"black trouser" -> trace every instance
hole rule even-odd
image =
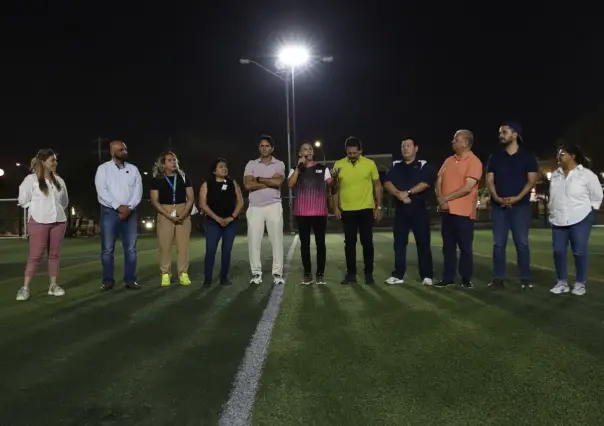
[[[420,279],[433,278],[433,264],[431,246],[430,218],[424,204],[424,209],[414,207],[408,206],[397,206],[395,213],[394,227],[393,231],[394,237],[395,268],[391,276],[401,279],[404,278],[406,271],[406,260],[409,232],[412,231],[415,239],[417,251]]]
[[[460,251],[458,271],[463,281],[471,281],[473,273],[473,253],[474,221],[470,217],[455,215],[448,213],[441,213],[441,229],[443,244],[444,269],[442,278],[444,282],[454,282],[456,274],[457,252],[458,247]]]
[[[314,234],[317,253],[317,267],[316,274],[320,275],[324,274],[326,259],[326,246],[325,241],[327,218],[326,216],[296,216],[301,246],[301,256],[305,274],[312,274],[311,266],[310,243],[311,229]]]
[[[359,234],[361,244],[363,248],[364,270],[364,274],[372,274],[374,265],[374,256],[373,235],[372,230],[374,217],[372,208],[353,211],[342,211],[342,221],[344,226],[345,242],[345,251],[347,270],[347,275],[355,275],[357,270],[356,267],[356,255],[357,233]]]

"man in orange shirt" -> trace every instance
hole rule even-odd
[[[471,151],[474,140],[473,134],[468,130],[459,130],[455,133],[452,144],[454,155],[446,159],[439,172],[435,187],[441,218],[441,231],[443,242],[444,269],[442,279],[436,286],[441,287],[447,287],[455,284],[455,272],[457,261],[457,247],[460,251],[460,256],[458,269],[462,280],[462,288],[470,289],[474,287],[471,281],[473,273],[473,248],[474,226],[478,196],[478,184],[482,176],[483,167],[481,162],[475,154]]]

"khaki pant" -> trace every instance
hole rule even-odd
[[[168,218],[158,213],[157,226],[157,231],[160,253],[160,269],[162,274],[166,273],[170,274],[172,259],[172,248],[175,240],[176,242],[178,257],[177,263],[179,275],[184,272],[188,272],[189,262],[189,245],[191,229],[191,220],[190,216],[180,224],[176,225]],[[175,209],[179,217],[185,216],[185,203],[175,205],[162,205],[166,211],[170,212]]]
[[[248,226],[247,235],[250,267],[252,275],[262,275],[261,249],[265,226],[267,230],[268,235],[272,248],[272,274],[282,275],[284,258],[283,251],[283,205],[279,202],[266,206],[256,207],[250,206],[246,212],[247,222]]]

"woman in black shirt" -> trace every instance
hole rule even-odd
[[[170,285],[170,278],[172,251],[172,247],[175,239],[177,248],[178,258],[177,265],[180,285],[190,285],[191,281],[188,275],[189,259],[189,244],[191,229],[191,211],[194,204],[194,193],[190,181],[179,167],[178,159],[173,152],[164,152],[159,157],[154,168],[150,194],[152,204],[158,212],[157,231],[160,253],[161,286],[166,287]]]
[[[215,257],[219,242],[222,238],[220,283],[224,285],[229,283],[227,278],[230,266],[231,253],[237,230],[237,219],[244,204],[241,190],[237,182],[228,177],[228,166],[225,159],[219,158],[213,162],[211,169],[211,177],[202,184],[200,191],[200,207],[207,215],[206,227],[205,279],[204,286],[211,286]]]

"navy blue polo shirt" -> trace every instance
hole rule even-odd
[[[393,162],[385,177],[385,182],[391,182],[397,190],[405,192],[417,185],[418,183],[423,182],[433,187],[436,177],[434,169],[423,160],[416,160],[408,164],[403,160],[398,160]],[[412,202],[409,204],[403,204],[400,200],[396,199],[396,207],[419,207],[423,208],[426,206],[427,198],[431,192],[429,189],[411,196]]]
[[[528,182],[528,173],[539,171],[538,163],[534,154],[520,147],[516,153],[511,155],[504,149],[492,154],[488,161],[487,168],[487,173],[493,173],[495,188],[499,197],[510,197],[517,196]],[[530,201],[530,192],[518,203],[527,205]]]

